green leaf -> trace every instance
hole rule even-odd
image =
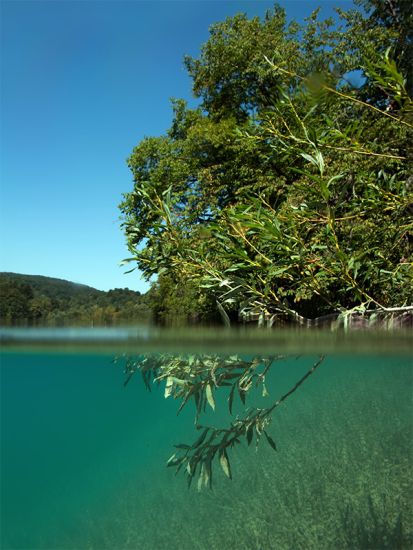
[[[166,382],[164,396],[166,398],[168,398],[172,393],[174,381],[173,382],[173,377],[169,376],[168,375]]]
[[[230,465],[227,454],[225,450],[223,450],[220,454],[220,464],[225,474],[228,478],[232,479]]]
[[[202,463],[201,469],[198,480],[197,485],[197,489],[199,493],[201,491],[204,479],[204,466]]]
[[[193,450],[194,449],[201,445],[205,439],[207,434],[209,430],[209,428],[205,428],[201,435],[200,436],[192,446]]]
[[[208,383],[206,386],[206,397],[209,404],[214,411],[215,409],[215,404],[214,397],[213,397],[211,385]]]
[[[276,443],[274,441],[267,433],[264,429],[264,433],[266,437],[268,444],[272,447],[274,451],[277,451]]]
[[[228,398],[228,402],[229,410],[230,414],[232,414],[232,410],[234,394],[236,385],[235,384],[233,385]]]
[[[244,405],[245,405],[246,400],[245,395],[245,391],[242,389],[238,387],[238,392],[241,400]]]
[[[317,161],[314,157],[310,155],[305,153],[301,153],[301,156],[308,161],[314,165],[318,167]]]
[[[217,301],[217,304],[218,310],[223,320],[226,327],[230,327],[231,323],[228,315],[223,307],[220,302]]]
[[[253,437],[253,425],[250,425],[247,430],[246,436],[248,445],[250,445]]]
[[[167,461],[167,466],[173,465],[172,464],[174,461],[176,457],[176,453],[174,453]]]
[[[318,168],[319,168],[321,176],[323,175],[325,167],[324,159],[322,154],[318,149],[315,154]]]

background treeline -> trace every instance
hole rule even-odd
[[[84,285],[49,277],[8,273],[0,273],[0,323],[7,326],[16,325],[38,325],[57,326],[70,325],[93,326],[101,325],[106,326],[129,323],[149,321],[151,317],[150,294],[143,295],[139,292],[133,291],[127,288],[110,290],[106,292]]]
[[[128,161],[135,183],[120,205],[130,258],[148,279],[158,276],[154,291],[160,316],[165,319],[186,315],[188,320],[215,318],[218,309],[225,318],[293,319],[302,322],[319,316],[357,313],[387,312],[390,308],[405,309],[413,304],[413,14],[410,1],[358,0],[350,11],[337,10],[336,20],[321,20],[317,10],[302,25],[288,21],[285,11],[277,5],[262,18],[236,15],[214,25],[197,58],[187,56],[184,61],[199,106],[192,108],[182,99],[172,100],[172,123],[165,135],[144,138],[134,149]]]

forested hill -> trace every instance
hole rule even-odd
[[[104,292],[89,286],[62,279],[37,275],[31,275],[7,272],[0,272],[0,283],[6,280],[28,285],[32,288],[34,292],[53,298],[70,298],[76,296],[98,296],[104,294]]]
[[[73,324],[80,325],[107,325],[142,321],[150,318],[150,309],[147,296],[127,288],[110,290],[106,292],[85,285],[50,277],[3,272],[0,275],[0,321],[1,325],[28,324],[42,324],[54,326]]]

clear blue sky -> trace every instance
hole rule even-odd
[[[132,179],[125,162],[133,147],[146,135],[159,135],[169,127],[171,116],[169,97],[191,98],[191,83],[184,70],[182,60],[184,54],[197,55],[201,44],[208,39],[208,29],[211,24],[242,11],[252,15],[263,15],[274,3],[266,1],[94,1],[1,1],[1,107],[0,270],[59,277],[103,289],[126,287],[143,291],[149,288],[136,271],[126,276],[119,262],[129,255],[120,226],[118,207],[124,193],[132,188]],[[290,19],[301,20],[320,4],[324,16],[334,15],[334,7],[351,7],[350,1],[281,1]]]

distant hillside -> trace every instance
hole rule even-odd
[[[127,288],[121,289],[114,289],[107,292],[98,290],[89,286],[65,280],[37,275],[30,275],[4,272],[0,272],[0,324],[5,325],[39,325],[58,326],[71,324],[80,325],[106,325],[136,322],[148,319],[151,315],[147,296]]]
[[[0,282],[5,279],[9,281],[14,281],[17,283],[26,284],[30,285],[34,292],[48,296],[52,298],[69,298],[73,296],[84,296],[93,295],[97,296],[105,293],[104,292],[89,286],[72,282],[67,280],[37,275],[31,275],[6,272],[0,272]],[[137,294],[140,295],[139,291]]]

